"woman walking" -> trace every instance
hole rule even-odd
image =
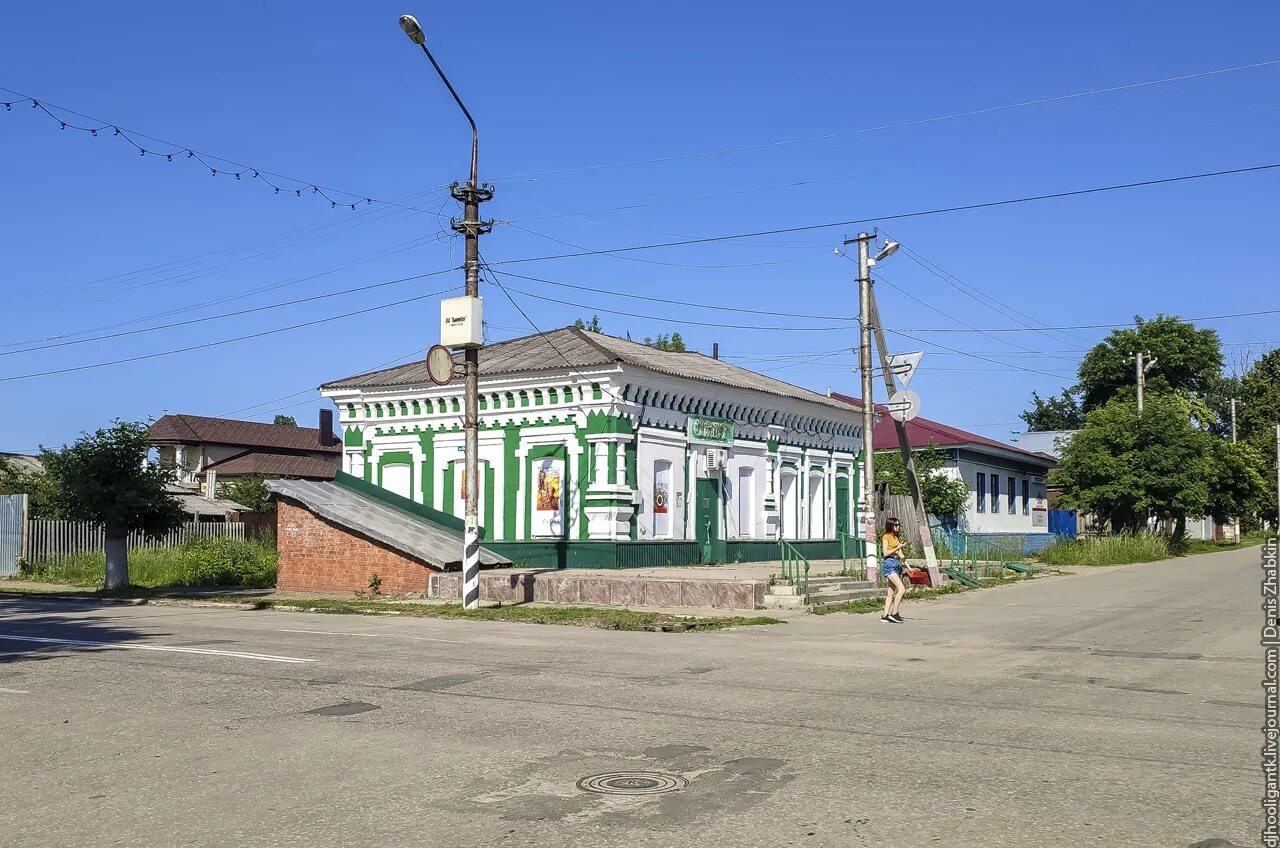
[[[901,575],[903,566],[902,549],[904,545],[900,535],[900,522],[895,518],[890,517],[886,522],[883,537],[883,556],[881,566],[881,573],[889,582],[886,593],[884,612],[880,621],[888,623],[904,623],[898,610],[906,591]]]

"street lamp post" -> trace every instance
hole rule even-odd
[[[399,25],[412,42],[420,46],[466,118],[472,129],[472,143],[470,177],[465,185],[451,184],[452,197],[464,205],[463,221],[452,221],[452,229],[463,234],[465,241],[465,295],[470,298],[479,298],[479,268],[478,237],[491,231],[493,222],[480,220],[479,204],[493,198],[493,186],[478,182],[478,129],[475,121],[426,44],[425,36],[417,20],[412,15],[402,15],[399,20]],[[464,491],[465,502],[462,599],[465,608],[477,608],[479,603],[478,462],[478,381],[479,347],[469,346],[464,351]]]

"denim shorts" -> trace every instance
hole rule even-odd
[[[892,575],[901,573],[901,562],[899,556],[893,555],[883,558],[881,565],[881,575],[887,578]]]

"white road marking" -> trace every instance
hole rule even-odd
[[[412,636],[401,634],[360,633],[355,632],[297,629],[278,629],[279,632],[306,634],[338,635],[371,638],[391,638],[459,644],[473,644],[465,640],[456,640],[428,637]]]
[[[6,640],[48,644],[55,644],[92,647],[100,647],[219,656],[262,661],[289,663],[308,663],[316,661],[311,659],[222,650],[159,645],[130,641],[114,642],[94,641],[0,634],[0,640]]]
[[[0,693],[15,694],[29,694],[28,690],[13,689],[9,688],[0,687]]]

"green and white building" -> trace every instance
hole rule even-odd
[[[483,543],[517,561],[543,565],[651,565],[778,558],[778,538],[796,541],[810,556],[837,556],[840,535],[854,529],[862,435],[858,410],[848,404],[697,353],[663,351],[610,336],[567,328],[489,345],[481,351],[479,413],[480,515]],[[344,441],[342,471],[420,504],[425,510],[463,516],[463,402],[461,381],[439,387],[430,380],[423,361],[329,382],[320,389],[337,407]]]

